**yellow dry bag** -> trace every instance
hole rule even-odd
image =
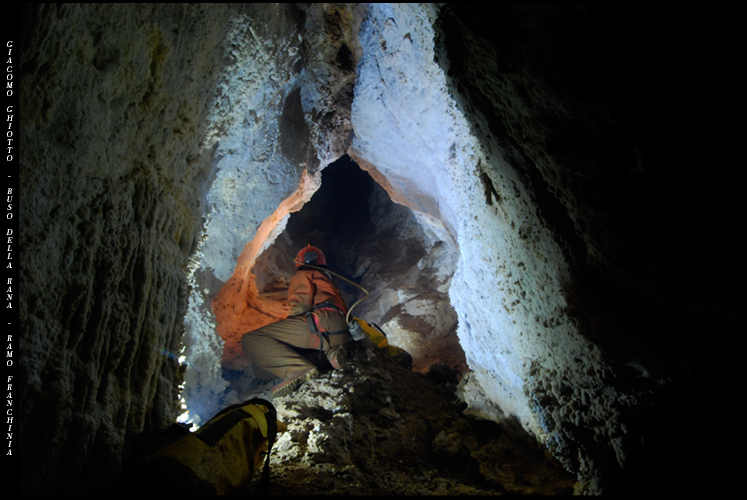
[[[270,402],[257,398],[226,408],[217,414],[199,429],[147,456],[139,465],[138,479],[151,491],[178,493],[223,495],[240,493],[249,483],[264,460],[265,464],[262,476],[263,487],[269,482],[269,463],[270,453],[278,428],[275,409]]]

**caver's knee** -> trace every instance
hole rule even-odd
[[[334,332],[339,334],[341,332],[347,332],[348,326],[345,320],[345,317],[336,312],[324,310],[319,310],[316,314],[318,318],[319,324],[326,332]]]
[[[328,350],[339,346],[349,341],[350,337],[349,333],[345,332],[344,333],[331,335],[327,336],[328,343],[325,343]]]
[[[245,354],[252,358],[252,353],[257,350],[253,347],[262,342],[255,333],[250,332],[243,335],[241,339],[240,343]]]

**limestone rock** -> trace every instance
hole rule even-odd
[[[477,494],[481,495],[520,494],[567,494],[572,491],[575,477],[561,468],[557,461],[543,455],[536,442],[526,435],[513,437],[495,423],[462,416],[459,402],[454,396],[455,384],[442,382],[437,377],[406,371],[379,350],[367,351],[352,342],[346,348],[349,363],[342,371],[330,371],[304,384],[295,393],[273,400],[280,420],[288,425],[288,430],[280,435],[272,455],[270,493],[275,494],[382,495]],[[254,492],[259,484],[255,482],[247,491]]]

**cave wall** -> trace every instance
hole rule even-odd
[[[669,186],[665,175],[653,168],[664,155],[646,148],[628,101],[615,101],[620,85],[599,93],[576,49],[586,45],[571,37],[588,11],[562,7],[510,7],[482,16],[480,10],[424,5],[62,5],[25,7],[19,82],[22,106],[21,188],[26,200],[21,224],[20,393],[18,412],[23,487],[30,493],[89,491],[114,479],[134,434],[168,425],[177,416],[179,391],[194,423],[241,396],[229,391],[220,371],[227,356],[241,367],[236,340],[244,331],[283,316],[283,310],[269,306],[257,321],[253,263],[319,186],[322,168],[348,152],[397,202],[412,209],[428,254],[415,265],[436,279],[439,297],[429,302],[407,294],[414,268],[403,282],[389,281],[376,300],[389,305],[379,313],[402,340],[417,338],[406,317],[458,318],[458,336],[469,366],[460,390],[472,413],[526,428],[595,491],[603,490],[604,480],[640,459],[641,420],[651,421],[652,394],[659,395],[673,369],[691,383],[702,373],[693,365],[718,366],[717,358],[671,346],[715,315],[724,331],[735,328],[734,311],[714,280],[681,273],[691,259],[678,253],[680,239],[663,239],[678,211],[648,196]],[[387,316],[397,298],[410,302],[399,317]],[[438,312],[447,292],[454,310]]]
[[[22,144],[21,184],[28,197],[21,230],[24,248],[20,271],[25,283],[20,305],[21,396],[19,400],[21,484],[29,493],[85,491],[113,482],[133,436],[145,430],[167,427],[178,416],[178,396],[187,365],[178,361],[184,350],[185,319],[198,265],[194,257],[200,249],[212,267],[199,285],[208,294],[213,273],[225,278],[233,271],[222,263],[233,262],[250,236],[234,244],[233,235],[241,239],[241,230],[213,229],[227,244],[214,246],[204,234],[205,214],[217,214],[210,194],[213,181],[226,185],[218,161],[232,162],[231,141],[247,137],[240,131],[226,138],[226,129],[259,120],[248,103],[286,111],[286,120],[267,123],[289,161],[277,161],[275,174],[260,170],[258,176],[301,178],[297,155],[304,155],[304,143],[295,144],[296,130],[280,135],[277,126],[305,127],[298,119],[299,92],[286,102],[287,81],[298,58],[288,57],[298,50],[297,12],[292,6],[182,5],[45,5],[25,8],[19,86],[24,118],[19,132]],[[264,177],[262,186],[276,196],[267,206],[254,198],[255,210],[233,226],[250,232],[287,197],[290,189]],[[200,366],[200,352],[194,353],[194,366],[209,387],[219,384],[221,340],[212,332],[202,341],[219,353]],[[233,87],[236,79],[256,78],[257,71],[279,83],[265,94],[256,86]],[[227,252],[228,258],[209,260],[212,253]]]
[[[300,209],[320,186],[322,168],[343,155],[351,136],[350,105],[355,77],[356,25],[365,13],[365,6],[312,4],[301,8],[285,8],[282,14],[290,18],[290,31],[279,26],[260,35],[258,29],[251,29],[253,39],[244,40],[247,50],[240,50],[243,70],[227,72],[225,84],[236,102],[222,109],[234,119],[217,149],[218,173],[209,195],[209,212],[206,218],[205,242],[195,276],[197,283],[210,283],[210,287],[197,286],[190,300],[190,311],[187,317],[191,360],[195,354],[203,361],[194,362],[197,369],[187,371],[184,398],[190,408],[189,422],[197,422],[211,416],[224,405],[239,402],[241,394],[226,389],[228,385],[221,377],[221,369],[250,370],[250,363],[239,342],[244,333],[285,317],[287,305],[263,298],[257,288],[252,270],[258,258],[284,230],[290,214]],[[257,66],[257,54],[276,53],[264,66]],[[265,17],[259,16],[253,22],[263,25]],[[214,344],[216,330],[221,342]],[[204,376],[205,366],[211,374]]]
[[[572,316],[563,289],[573,282],[564,251],[536,207],[533,187],[511,161],[511,145],[493,135],[484,113],[459,95],[440,65],[448,54],[435,52],[437,10],[409,5],[385,5],[373,7],[360,30],[364,53],[360,63],[352,116],[356,134],[352,147],[355,157],[369,168],[375,178],[385,178],[389,193],[422,215],[426,225],[441,233],[444,243],[458,248],[459,262],[448,293],[459,316],[458,335],[471,371],[463,386],[463,396],[470,405],[470,411],[498,421],[515,419],[576,471],[585,466],[589,443],[575,432],[577,428],[590,429],[595,443],[603,440],[618,457],[623,453],[618,418],[620,407],[636,403],[607,383],[612,374],[599,349],[580,334],[578,322]]]
[[[20,232],[24,248],[20,274],[24,282],[20,306],[21,397],[18,402],[23,489],[35,493],[85,490],[95,483],[113,481],[127,438],[147,428],[161,427],[174,420],[180,375],[178,362],[187,293],[186,261],[197,245],[212,152],[202,146],[223,54],[215,49],[228,26],[233,8],[220,7],[207,11],[200,6],[48,5],[26,8],[18,86],[23,114],[19,140],[23,146],[20,174],[25,201]]]
[[[219,294],[228,290],[245,291],[249,285],[246,264],[255,257],[259,247],[288,212],[319,184],[318,176],[305,170],[309,156],[317,161],[309,142],[309,130],[301,108],[304,50],[301,34],[303,16],[291,6],[281,7],[260,6],[233,20],[233,28],[223,43],[229,55],[217,92],[211,140],[215,145],[215,174],[207,194],[204,231],[199,252],[195,256],[190,279],[193,285],[186,319],[185,354],[189,361],[182,398],[191,411],[187,421],[198,424],[211,416],[225,404],[222,396],[228,384],[222,377],[221,361],[224,350],[241,350],[237,343],[224,345],[231,332],[251,329],[251,325],[231,323],[239,314],[233,310],[246,307],[244,295],[239,297],[239,303],[225,303]]]
[[[475,270],[468,254],[461,269],[469,285],[494,270],[484,288],[460,295],[458,275],[451,291],[455,308],[466,297],[482,294],[496,281],[514,328],[510,343],[492,347],[495,359],[518,349],[523,393],[540,429],[534,433],[571,469],[579,472],[590,492],[613,491],[626,488],[675,488],[698,469],[723,477],[730,468],[717,458],[707,465],[688,465],[682,456],[700,453],[720,440],[694,421],[685,408],[696,393],[718,409],[732,379],[733,356],[720,347],[733,344],[729,332],[738,323],[738,314],[725,313],[736,300],[720,269],[740,264],[727,257],[729,245],[720,238],[723,214],[729,214],[727,186],[717,179],[730,171],[711,146],[718,141],[718,106],[708,103],[712,78],[691,68],[721,60],[704,39],[689,37],[686,28],[696,22],[686,13],[675,26],[668,25],[666,10],[637,11],[586,5],[548,6],[501,4],[491,6],[447,6],[439,12],[438,61],[447,76],[448,86],[484,151],[500,151],[500,161],[477,161],[486,204],[497,209],[480,217],[480,234],[497,225],[508,244],[502,259]],[[491,369],[480,380],[480,390],[504,392],[511,383]],[[721,175],[699,175],[701,158],[710,154]],[[485,329],[501,322],[478,310],[459,325],[472,324],[475,317],[491,318]],[[721,362],[703,352],[704,332],[708,332],[707,351],[720,354]],[[682,442],[681,436],[697,426],[698,436]],[[502,335],[498,333],[485,341],[484,353]],[[708,262],[705,269],[691,273],[694,262]],[[501,247],[481,244],[477,254],[484,259],[485,249]],[[703,13],[702,26],[708,26],[709,13]],[[506,206],[513,189],[516,203]]]

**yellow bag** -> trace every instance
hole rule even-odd
[[[151,454],[141,462],[139,479],[150,486],[146,489],[177,493],[178,489],[193,494],[235,494],[241,492],[251,480],[265,458],[265,464],[262,477],[262,485],[266,486],[269,481],[269,466],[270,452],[279,428],[275,408],[267,401],[257,398],[222,410],[196,432],[191,433]]]
[[[386,335],[380,327],[374,323],[370,324],[362,319],[353,318],[363,330],[374,345],[392,357],[402,366],[408,369],[412,369],[412,356],[404,350],[395,346],[389,345]]]

